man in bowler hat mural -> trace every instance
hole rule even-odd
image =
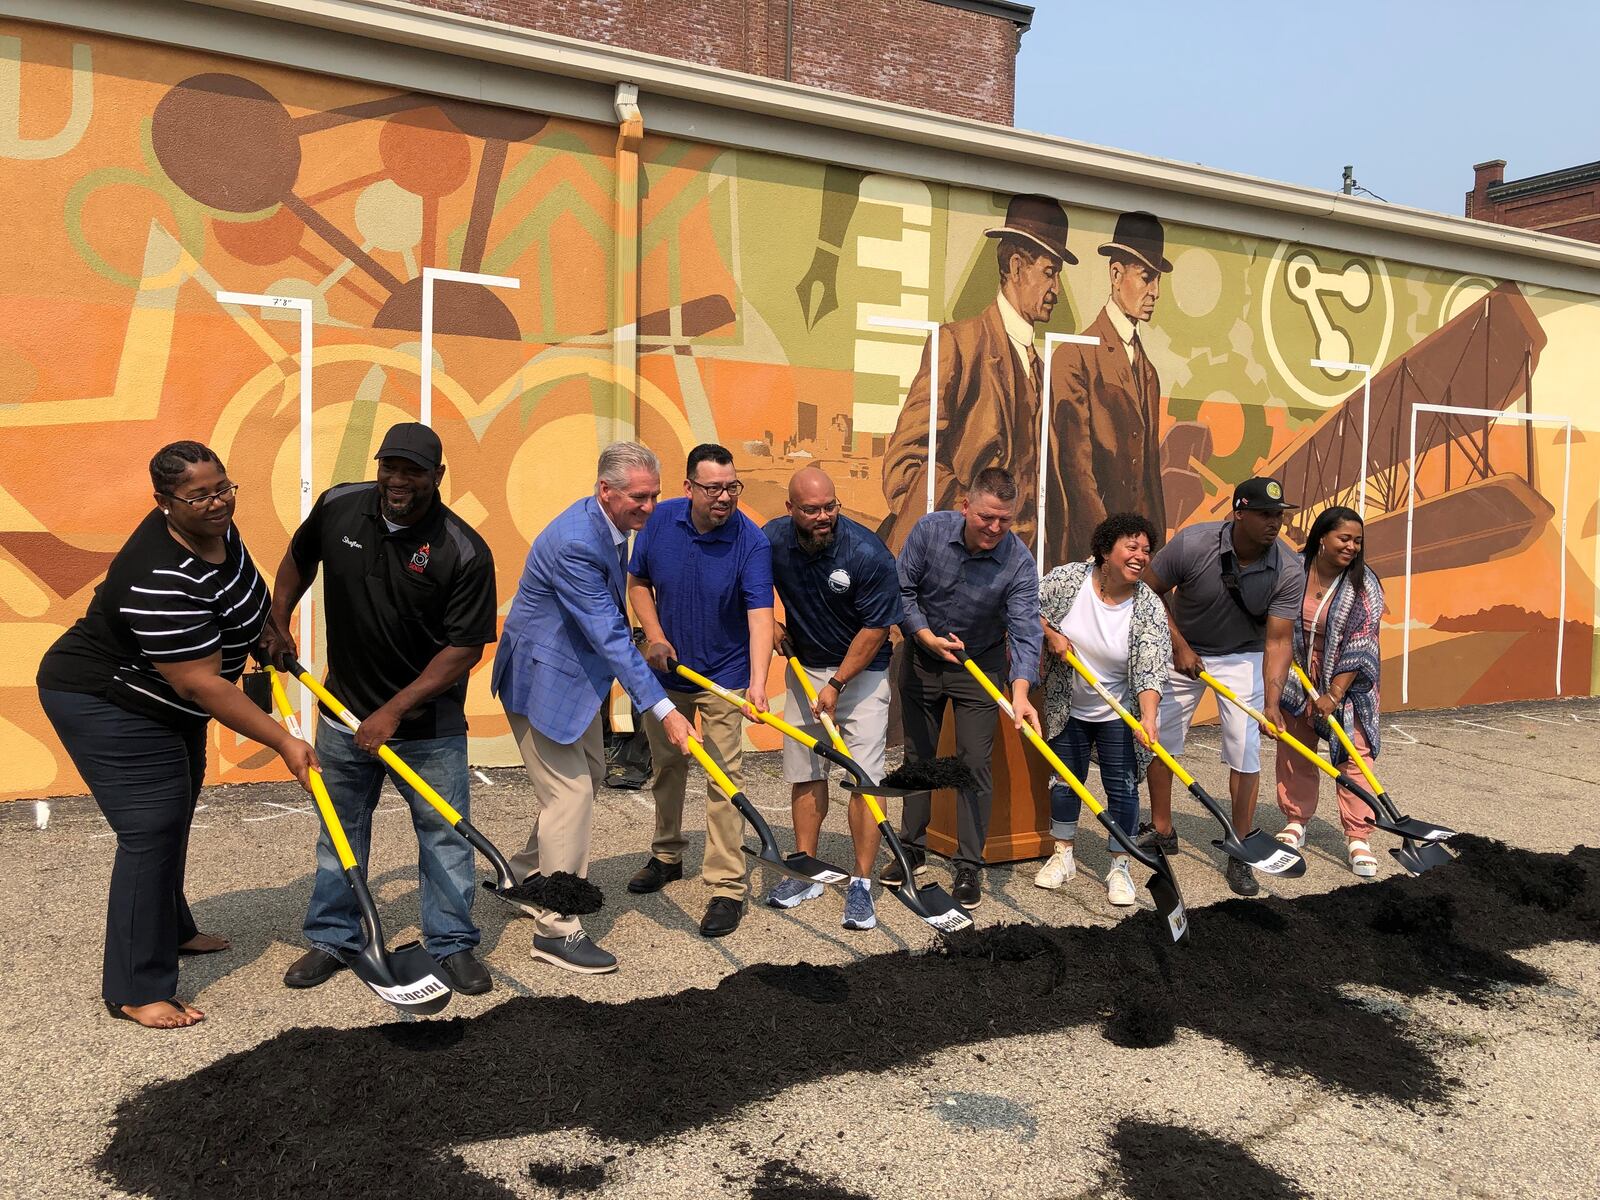
[[[1161,412],[1160,380],[1140,341],[1139,326],[1150,321],[1160,294],[1162,276],[1173,268],[1164,255],[1164,229],[1159,220],[1149,212],[1135,211],[1119,216],[1111,241],[1098,248],[1109,261],[1110,296],[1104,308],[1082,333],[1099,339],[1097,345],[1069,343],[1058,347],[1051,361],[1050,459],[1047,480],[1047,564],[1087,558],[1092,530],[1111,512],[1137,512],[1147,517],[1164,535],[1167,525],[1159,449]]]
[[[1019,481],[1019,508],[1012,530],[1031,548],[1037,511],[1033,483],[1038,477],[1038,440],[1043,365],[1033,344],[1034,326],[1047,322],[1061,293],[1060,268],[1078,261],[1067,249],[1068,217],[1060,204],[1050,197],[1023,194],[1009,203],[1004,224],[985,233],[996,240],[1001,282],[995,301],[977,316],[940,326],[939,343],[935,508],[952,509],[978,474],[988,467],[1004,467]],[[896,554],[915,523],[926,512],[930,363],[926,348],[885,453],[882,482],[890,516],[882,531],[889,546]]]

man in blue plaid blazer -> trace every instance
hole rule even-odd
[[[567,507],[534,540],[501,635],[490,687],[501,702],[537,795],[534,823],[525,848],[509,860],[519,883],[531,874],[567,871],[583,877],[587,871],[594,796],[604,777],[601,707],[608,699],[613,681],[620,681],[638,709],[656,713],[673,744],[685,752],[692,727],[676,709],[634,644],[624,602],[627,535],[640,529],[653,511],[660,492],[659,462],[652,452],[634,442],[609,445],[600,455],[595,493]],[[595,974],[616,969],[616,959],[586,936],[578,919],[527,906],[535,921],[532,957],[571,970]]]

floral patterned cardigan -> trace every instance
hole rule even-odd
[[[1141,582],[1135,586],[1129,644],[1128,683],[1120,702],[1137,717],[1139,712],[1138,694],[1142,691],[1164,692],[1172,658],[1171,638],[1165,605],[1149,586]],[[1064,564],[1050,571],[1040,583],[1041,615],[1051,628],[1059,630],[1060,622],[1068,614],[1090,576],[1094,565],[1087,561]],[[1054,738],[1067,723],[1075,671],[1047,651],[1043,677],[1045,695],[1044,722],[1046,738]],[[1142,778],[1153,755],[1135,739],[1138,778]]]

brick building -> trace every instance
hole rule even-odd
[[[414,0],[423,6],[712,66],[1008,125],[1014,120],[1015,58],[1022,35],[1030,27],[1034,6],[1006,0],[551,0]]]
[[[1476,219],[1592,242],[1600,242],[1600,161],[1579,165],[1508,182],[1504,180],[1506,160],[1493,160],[1475,165],[1475,187],[1466,194],[1465,214]]]

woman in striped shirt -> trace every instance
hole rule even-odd
[[[176,998],[179,955],[225,951],[228,940],[196,930],[183,889],[189,828],[204,775],[207,727],[211,718],[275,750],[304,787],[317,762],[312,746],[291,736],[234,686],[267,621],[271,598],[233,522],[237,490],[217,455],[199,442],[181,441],[162,448],[149,463],[156,505],[114,558],[87,611],[45,654],[37,678],[42,707],[118,839],[108,905],[102,993],[109,1014],[157,1029],[194,1025],[205,1014]]]

